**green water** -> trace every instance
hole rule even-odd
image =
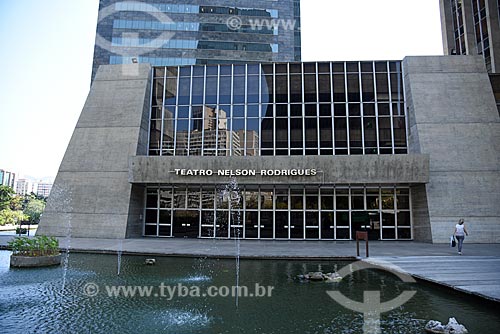
[[[176,333],[363,333],[363,316],[338,304],[327,295],[327,291],[337,290],[353,300],[363,301],[363,291],[380,290],[382,301],[391,300],[406,290],[416,291],[416,295],[404,305],[381,316],[382,333],[424,333],[423,328],[426,322],[431,319],[447,322],[448,317],[454,316],[469,329],[469,333],[489,333],[500,325],[500,314],[488,303],[469,298],[455,292],[421,283],[404,283],[392,274],[377,270],[359,270],[338,283],[305,283],[295,279],[296,275],[311,271],[329,272],[344,267],[349,262],[313,261],[271,261],[241,260],[239,285],[249,287],[252,292],[256,284],[273,287],[271,297],[238,297],[238,308],[234,297],[210,297],[201,295],[211,286],[219,287],[236,285],[236,260],[226,260],[156,257],[156,266],[144,265],[145,256],[122,256],[120,276],[117,276],[117,255],[70,254],[64,291],[62,287],[64,267],[36,269],[9,269],[9,252],[0,250],[0,332],[5,334],[16,333]],[[109,297],[105,286],[152,286],[157,296]],[[158,287],[162,284],[172,287],[180,284],[192,290],[199,286],[201,296],[177,296],[168,301],[168,293],[163,298]],[[93,298],[85,294],[90,283],[100,290]]]

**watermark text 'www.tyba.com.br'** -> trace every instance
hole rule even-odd
[[[200,297],[242,297],[259,298],[272,297],[274,286],[263,286],[257,283],[251,289],[247,286],[211,286],[207,287],[193,286],[187,286],[180,283],[176,285],[167,285],[163,283],[155,286],[119,285],[114,286],[106,285],[102,287],[95,283],[90,282],[83,285],[83,292],[85,296],[91,297],[95,297],[103,292],[107,297],[119,298],[117,297],[128,298],[135,298],[133,297],[146,298],[152,297],[159,298],[164,298],[167,300],[171,300],[175,298]]]

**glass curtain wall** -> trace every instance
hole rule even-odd
[[[368,231],[371,239],[388,240],[403,240],[412,238],[410,194],[408,187],[310,187],[297,185],[285,186],[266,186],[246,185],[237,190],[237,196],[223,188],[211,186],[198,187],[182,186],[152,187],[147,189],[144,235],[158,237],[229,238],[239,237],[249,239],[306,239],[345,240],[354,239],[355,231],[362,230]]]
[[[172,156],[261,156],[407,154],[407,144],[405,106],[401,62],[395,61],[369,62],[291,63],[171,67],[154,67],[154,77],[150,132],[149,155]]]

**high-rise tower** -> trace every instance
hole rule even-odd
[[[134,62],[147,63],[158,66],[262,62],[301,61],[300,12],[300,0],[240,0],[236,1],[220,0],[210,2],[199,0],[151,0],[136,2],[113,0],[100,0],[95,50],[94,55],[92,79],[100,65],[128,63]]]
[[[500,7],[500,0],[440,0],[441,18],[444,52],[445,55],[483,55],[487,69],[490,73],[496,73],[500,72],[500,23],[499,19]]]

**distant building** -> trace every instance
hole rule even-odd
[[[483,55],[488,72],[493,73],[500,73],[500,27],[499,23],[500,1],[468,0],[464,1],[460,0],[440,0],[441,19],[443,39],[444,55]]]
[[[11,172],[0,169],[0,184],[2,185],[11,187],[13,190],[15,185],[15,180],[16,174]]]
[[[51,183],[38,183],[36,194],[39,196],[42,196],[46,198],[48,197],[52,188],[53,184]]]
[[[30,186],[31,182],[29,180],[25,179],[19,179],[16,183],[16,189],[15,187],[16,194],[21,195],[19,196],[24,196],[30,193]]]
[[[227,1],[208,1],[192,0],[188,1],[170,0],[144,0],[140,2],[124,2],[120,0],[99,0],[100,11],[94,55],[92,81],[100,65],[117,64],[137,62],[161,66],[191,65],[200,64],[257,63],[284,61],[301,61],[300,6],[300,0],[260,1],[249,0]]]

